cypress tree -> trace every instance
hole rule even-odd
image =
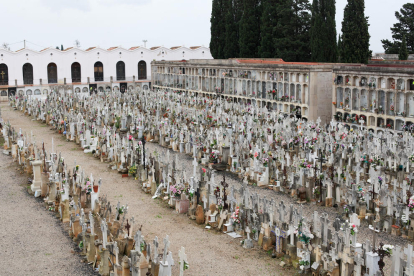
[[[325,18],[324,16],[325,22],[325,46],[324,44],[325,57],[324,62],[336,62],[338,58],[336,37],[337,39],[336,26],[336,22],[335,18],[336,14],[336,0],[323,0],[325,3]]]
[[[279,0],[262,0],[263,10],[261,18],[260,35],[259,57],[264,58],[271,58],[275,57],[276,52],[275,51],[275,46],[273,42],[273,37],[275,36],[274,32],[277,22],[277,14],[276,5]]]
[[[402,41],[399,53],[399,60],[407,60],[409,55],[408,52],[406,40],[405,35],[403,35]]]
[[[260,41],[260,0],[243,0],[243,12],[240,23],[239,45],[240,49],[240,57],[245,58],[254,58],[258,56],[258,49]]]
[[[225,0],[225,15],[226,13],[225,19],[226,25],[225,30],[226,32],[224,50],[224,58],[235,58],[239,56],[239,25],[240,15],[239,17],[240,11],[240,0]]]
[[[308,0],[284,0],[277,4],[277,23],[275,30],[274,44],[276,45],[276,57],[281,58],[286,61],[299,62],[309,61],[311,53],[310,46],[310,34],[311,18],[310,9],[311,7]]]
[[[311,60],[314,61],[322,61],[323,55],[322,36],[321,34],[322,32],[321,12],[319,4],[319,0],[313,0],[312,7],[311,27],[310,34],[311,38],[310,40],[311,56]]]
[[[342,50],[342,44],[341,35],[339,35],[337,46],[338,60],[338,62],[341,62]]]
[[[364,11],[365,9],[364,0],[349,0],[344,10],[344,18],[342,24],[342,50],[341,61],[348,63],[367,63],[371,53],[369,49],[369,42],[370,36],[368,30],[368,17],[365,17]]]
[[[62,44],[61,47],[61,51],[65,50],[64,49]]]
[[[211,34],[210,47],[210,51],[212,55],[215,59],[220,59],[224,58],[224,53],[225,31],[225,27],[223,13],[223,4],[222,0],[213,0],[212,4],[211,25]]]
[[[336,39],[336,28],[335,17],[336,11],[335,4],[335,0],[314,0],[312,6],[311,32],[310,30],[311,38],[311,47],[312,61],[323,62],[337,62]]]

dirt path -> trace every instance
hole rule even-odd
[[[143,225],[143,231],[146,241],[152,241],[156,235],[160,239],[169,234],[170,246],[176,265],[173,270],[174,276],[178,271],[178,250],[184,245],[188,258],[190,268],[185,274],[190,275],[231,275],[235,273],[239,275],[293,275],[295,272],[285,270],[279,266],[280,260],[273,259],[261,249],[256,248],[249,250],[243,249],[239,244],[239,240],[235,240],[224,234],[220,234],[214,231],[209,231],[189,220],[186,216],[177,214],[172,209],[168,208],[160,200],[154,200],[140,189],[137,182],[130,178],[121,178],[120,174],[109,169],[107,163],[101,163],[89,154],[84,154],[78,145],[66,141],[62,136],[51,130],[45,125],[35,121],[19,112],[13,110],[9,105],[1,104],[2,116],[5,121],[9,120],[11,124],[17,131],[21,128],[30,135],[31,130],[37,143],[45,142],[45,146],[50,152],[51,146],[51,138],[54,137],[54,146],[57,153],[61,152],[67,164],[79,163],[88,175],[92,173],[95,178],[102,178],[101,196],[105,193],[113,206],[119,200],[122,205],[129,204],[128,216],[134,217],[136,222]],[[187,172],[193,171],[187,169]]]
[[[81,259],[78,255],[74,254],[74,244],[69,237],[63,230],[61,222],[45,209],[40,200],[28,195],[26,189],[27,185],[27,175],[21,174],[17,170],[17,164],[12,162],[12,158],[1,153],[0,156],[0,211],[0,275],[28,275],[32,276],[41,275],[95,275],[90,267],[85,264],[81,263]]]

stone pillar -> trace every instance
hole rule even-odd
[[[94,234],[89,234],[89,240],[88,245],[87,258],[88,262],[94,262],[95,260],[96,249],[95,246],[95,241],[96,235]]]
[[[33,176],[34,176],[32,185],[31,186],[31,191],[36,193],[38,190],[40,193],[42,183],[41,176],[41,166],[42,162],[40,161],[32,161],[31,164],[33,167]]]
[[[70,218],[69,211],[69,200],[67,199],[60,203],[61,215],[61,221],[64,223],[69,222]]]
[[[130,271],[129,258],[126,256],[124,256],[122,260],[122,276],[130,276]]]
[[[17,161],[18,153],[18,146],[17,144],[13,144],[12,147],[12,154],[13,162],[16,162]]]
[[[102,251],[99,252],[100,255],[100,259],[99,274],[103,276],[109,276],[109,250],[105,248],[103,248]]]

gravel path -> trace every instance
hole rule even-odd
[[[75,245],[63,229],[63,226],[59,220],[46,210],[41,201],[29,195],[26,190],[27,185],[27,175],[19,173],[17,164],[12,162],[12,158],[1,153],[0,158],[0,237],[1,244],[0,249],[0,275],[28,275],[32,276],[41,275],[95,275],[90,267],[85,264],[81,263],[81,259],[75,252]]]
[[[115,206],[119,199],[121,205],[129,204],[128,217],[134,217],[136,223],[143,226],[142,230],[146,241],[152,241],[156,235],[160,240],[169,234],[170,248],[176,265],[173,269],[173,275],[178,275],[178,252],[181,246],[185,247],[190,269],[186,271],[186,275],[231,275],[235,273],[240,276],[245,275],[296,275],[295,271],[291,269],[284,269],[279,266],[280,260],[274,260],[262,249],[254,248],[250,250],[244,249],[240,246],[239,240],[234,240],[227,235],[205,229],[183,215],[178,214],[159,200],[154,200],[140,189],[137,182],[130,178],[122,178],[121,175],[109,169],[108,164],[100,162],[89,154],[84,154],[80,147],[74,143],[68,142],[62,136],[51,130],[45,125],[35,121],[19,112],[13,110],[9,105],[1,104],[2,116],[5,121],[9,120],[11,124],[18,131],[21,127],[23,132],[30,134],[31,130],[37,143],[45,142],[45,146],[50,152],[51,146],[51,140],[53,136],[55,150],[62,153],[66,163],[72,165],[76,162],[88,175],[92,173],[95,178],[102,178],[101,195],[107,195],[108,200]],[[186,160],[184,164],[190,164],[188,158],[183,156],[179,160]],[[162,241],[159,246],[163,247]]]

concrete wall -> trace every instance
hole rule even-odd
[[[328,123],[332,118],[332,110],[331,106],[332,98],[332,89],[333,75],[332,71],[327,72],[319,71],[310,71],[310,78],[311,82],[310,87],[309,100],[310,104],[309,109],[309,119],[315,121],[316,121],[319,116],[322,122],[323,123]]]

